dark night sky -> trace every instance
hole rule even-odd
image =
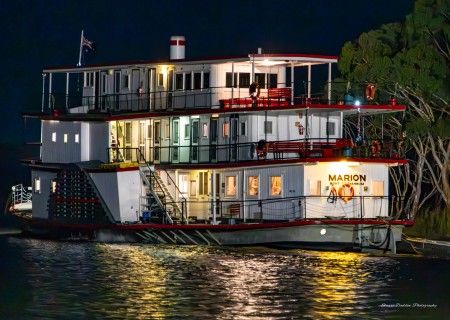
[[[24,139],[37,141],[39,131],[34,128],[25,136],[20,114],[24,110],[40,110],[41,73],[43,66],[64,65],[75,65],[77,61],[80,32],[83,27],[88,39],[96,42],[97,51],[94,56],[89,56],[88,63],[98,63],[133,60],[159,59],[168,57],[168,40],[171,35],[184,35],[187,39],[186,57],[240,55],[255,51],[258,46],[267,51],[329,54],[338,55],[344,42],[355,39],[359,34],[388,22],[401,21],[411,10],[414,3],[410,0],[382,0],[364,1],[360,0],[260,1],[227,0],[223,1],[72,1],[65,0],[53,1],[0,1],[0,24],[2,32],[1,57],[2,72],[0,77],[1,111],[0,123],[4,133],[0,136],[0,143],[21,144]]]

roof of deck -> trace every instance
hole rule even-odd
[[[254,61],[257,64],[265,65],[270,62],[280,65],[287,64],[297,66],[317,64],[336,63],[339,56],[310,54],[302,54],[292,53],[290,54],[252,54],[237,56],[212,57],[188,59],[172,60],[161,60],[143,60],[122,62],[102,64],[93,64],[80,67],[72,66],[64,66],[48,67],[42,70],[45,73],[56,73],[61,72],[77,73],[87,71],[95,71],[110,68],[123,68],[142,67],[150,65],[167,64],[171,65],[196,64],[214,64],[232,62],[250,62]]]

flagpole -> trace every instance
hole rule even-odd
[[[81,31],[80,45],[79,54],[79,58],[77,66],[80,67],[81,65],[83,44],[84,32],[84,30]]]

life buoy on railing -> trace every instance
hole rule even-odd
[[[346,203],[351,200],[354,196],[354,189],[352,185],[348,183],[341,185],[338,190],[338,194],[341,199]]]
[[[368,101],[372,101],[374,99],[376,90],[376,86],[373,84],[369,83],[366,88],[365,90],[365,94],[366,98]]]
[[[378,140],[374,140],[372,143],[371,149],[372,153],[372,156],[377,157],[379,157],[381,153],[381,142]]]

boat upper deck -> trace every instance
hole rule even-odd
[[[43,83],[41,116],[47,119],[59,118],[69,120],[73,119],[96,120],[218,113],[252,112],[303,109],[321,112],[367,113],[403,111],[406,107],[397,105],[396,101],[381,97],[374,100],[374,96],[365,97],[338,92],[332,79],[332,66],[339,59],[335,56],[300,54],[250,54],[245,56],[157,61],[143,61],[73,67],[51,67],[43,70]],[[323,78],[324,74],[328,75],[325,83],[318,83],[314,78]],[[319,88],[321,92],[317,95],[311,92]],[[306,69],[306,77],[302,71],[301,68]]]

